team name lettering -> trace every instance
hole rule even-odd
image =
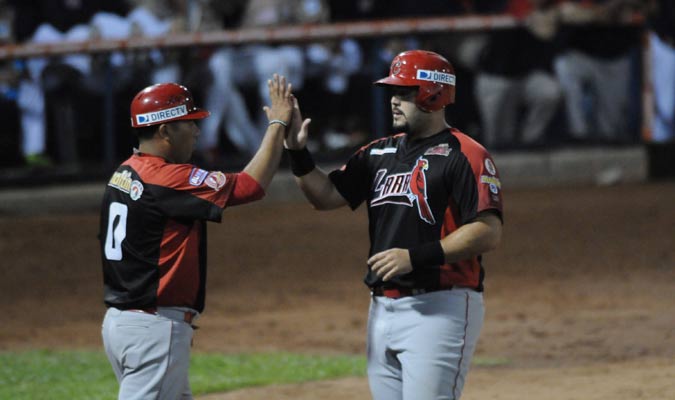
[[[139,124],[150,123],[154,122],[158,122],[167,120],[186,115],[188,114],[187,109],[185,105],[181,105],[176,107],[164,110],[143,114],[136,115],[138,125]]]
[[[376,180],[377,184],[375,189],[376,195],[372,203],[374,205],[382,204],[387,198],[398,197],[404,197],[395,202],[398,204],[404,203],[412,207],[414,199],[410,197],[410,182],[412,173],[410,172],[386,176],[386,169],[377,171]]]

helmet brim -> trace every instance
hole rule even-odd
[[[206,110],[197,108],[195,108],[195,110],[187,115],[180,118],[181,119],[185,119],[194,120],[203,119],[209,116],[210,116],[210,112]]]
[[[419,86],[419,83],[412,83],[408,80],[406,80],[393,76],[389,76],[378,80],[374,82],[374,85],[381,86]]]

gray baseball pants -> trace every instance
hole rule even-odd
[[[107,310],[103,323],[102,332],[104,347],[120,386],[118,397],[120,400],[181,399],[192,399],[188,376],[190,352],[193,330],[191,325],[183,321],[184,309],[170,308],[160,308],[156,315],[137,311],[123,311],[112,307]]]
[[[369,315],[367,352],[369,385],[374,400],[459,400],[483,322],[484,308],[482,293],[463,288],[450,289],[395,299],[379,296],[372,296]]]

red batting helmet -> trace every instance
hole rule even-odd
[[[449,104],[454,103],[455,93],[455,74],[453,66],[442,56],[434,52],[421,50],[413,50],[400,53],[392,60],[389,76],[374,82],[378,85],[411,86],[419,86],[419,91],[415,100],[415,104],[424,111],[437,111]]]
[[[144,127],[179,120],[186,120],[203,119],[210,115],[208,111],[195,107],[193,98],[189,90],[184,86],[174,83],[162,83],[150,86],[139,92],[133,99],[131,103],[131,125],[135,128]]]

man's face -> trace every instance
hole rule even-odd
[[[415,101],[418,91],[418,87],[414,87],[392,86],[390,89],[393,123],[392,124],[394,129],[398,131],[403,131],[407,132],[414,131],[419,124],[419,119],[424,112],[415,105]]]
[[[171,157],[173,162],[178,163],[187,163],[190,159],[195,149],[197,141],[200,131],[196,124],[193,120],[188,120],[184,121],[177,121],[166,124],[167,134],[170,140],[171,148]]]

